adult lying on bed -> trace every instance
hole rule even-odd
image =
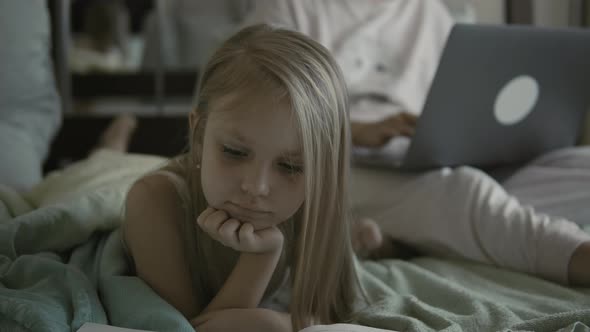
[[[530,253],[541,238],[564,232],[569,226],[548,223],[549,217],[525,212],[525,205],[533,205],[539,210],[584,224],[590,222],[590,213],[586,205],[590,195],[586,189],[590,181],[590,150],[586,148],[556,152],[540,159],[523,172],[501,186],[483,172],[470,168],[434,172],[415,179],[403,179],[404,189],[395,188],[399,183],[393,174],[356,168],[357,185],[365,191],[353,190],[353,198],[373,206],[379,206],[383,210],[373,215],[365,209],[364,214],[377,220],[388,238],[385,242],[378,226],[371,218],[361,219],[362,231],[358,245],[372,256],[387,254],[393,244],[391,237],[437,255],[457,256],[515,267],[525,263],[527,271],[533,272],[534,259],[515,258],[510,260],[499,259],[494,255],[521,247]],[[314,38],[330,50],[343,69],[351,100],[351,123],[354,146],[379,148],[398,135],[411,136],[432,79],[445,42],[454,22],[442,2],[427,0],[412,1],[386,0],[363,2],[352,0],[299,1],[293,0],[256,0],[254,11],[246,23],[266,22],[294,29]],[[462,243],[460,237],[474,230],[481,243]],[[497,221],[485,227],[478,226],[478,212]],[[587,170],[584,174],[572,180],[573,168]],[[517,226],[523,220],[529,220],[531,226],[525,230]],[[517,234],[529,234],[526,244],[519,240]],[[551,254],[547,252],[537,257],[551,260]],[[478,206],[477,210],[466,209],[472,203]],[[561,193],[569,193],[567,205]],[[518,195],[520,202],[504,190]],[[549,271],[537,271],[549,278]],[[499,242],[498,238],[506,235],[505,241]],[[561,177],[555,177],[556,171],[561,171]],[[371,181],[371,187],[361,181]],[[586,274],[584,278],[590,281],[590,275]],[[380,175],[366,175],[370,172]]]

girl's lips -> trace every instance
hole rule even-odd
[[[268,213],[268,211],[254,207],[248,206],[248,205],[231,202],[229,202],[230,205],[235,207],[241,210],[253,213],[258,213],[263,214]]]
[[[242,221],[246,221],[250,222],[251,221],[256,220],[269,214],[269,212],[261,210],[248,208],[238,204],[231,202],[227,204],[229,214],[233,217]]]

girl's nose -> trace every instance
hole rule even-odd
[[[243,191],[252,196],[258,197],[259,196],[268,196],[270,192],[270,186],[271,168],[268,166],[260,165],[256,165],[247,172],[243,178],[241,188]]]

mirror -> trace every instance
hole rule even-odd
[[[109,114],[127,112],[144,114],[185,113],[189,110],[198,75],[198,70],[218,45],[236,30],[252,8],[252,0],[71,0],[69,6],[70,31],[68,53],[68,69],[71,75],[72,107],[74,113],[95,114]]]

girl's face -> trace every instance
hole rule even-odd
[[[210,104],[210,111],[206,126],[201,153],[201,181],[205,197],[209,205],[213,208],[226,211],[230,216],[243,222],[251,223],[256,230],[274,226],[290,218],[302,205],[304,198],[303,158],[298,126],[290,108],[286,103],[276,103],[264,101],[265,97],[238,99],[241,95],[224,97]],[[248,99],[247,103],[239,102]]]

